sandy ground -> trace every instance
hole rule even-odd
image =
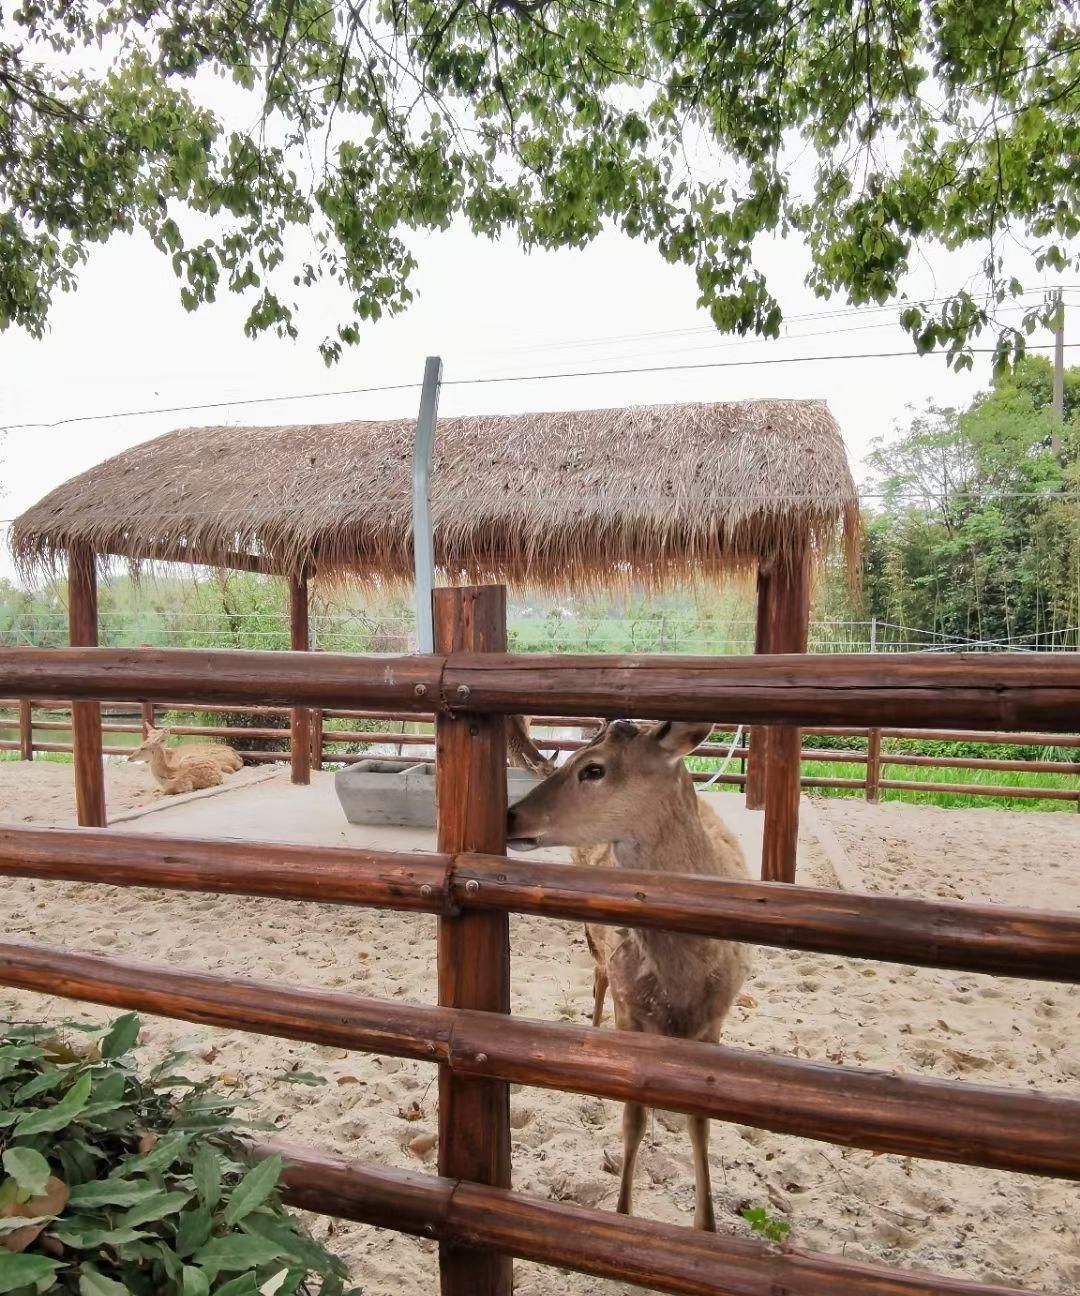
[[[746,1235],[739,1206],[758,1203],[791,1222],[793,1244],[864,1260],[1050,1291],[1080,1291],[1080,1187],[1066,1183],[862,1152],[714,1122],[711,1161],[720,1229]],[[1075,992],[1066,987],[760,949],[746,1004],[735,1009],[726,1036],[734,1045],[849,1064],[1080,1096],[1080,1016]],[[4,885],[0,913],[8,936],[194,968],[432,1003],[435,984],[434,920],[423,917],[249,899],[114,890],[86,885],[16,881]],[[812,812],[835,836],[867,890],[1076,910],[1080,903],[1080,817],[818,800]],[[427,1066],[150,1019],[144,1032],[149,1057],[184,1040],[208,1055],[198,1066],[250,1097],[254,1113],[273,1119],[287,1137],[381,1166],[432,1167],[433,1151],[415,1154],[408,1145],[436,1131],[434,1071]],[[514,1187],[539,1196],[613,1209],[621,1148],[619,1107],[606,1101],[523,1088],[512,1096]],[[591,996],[591,965],[580,929],[573,925],[512,919],[514,1012],[535,1018],[586,1021]],[[129,823],[137,831],[223,832],[279,839],[291,795],[320,796],[321,814],[294,813],[295,839],[350,840],[330,801],[327,775],[301,794],[280,775],[267,784],[189,806],[172,806]],[[332,1240],[368,1296],[421,1296],[436,1289],[434,1248],[427,1243],[351,1225],[334,1225]],[[644,1216],[687,1225],[692,1219],[693,1193],[689,1147],[679,1118],[654,1116],[638,1173],[636,1210]],[[0,764],[0,818],[17,822],[71,822],[69,766]],[[517,1296],[623,1296],[636,1288],[519,1263]],[[107,1012],[0,989],[0,1015],[103,1019]],[[836,885],[825,852],[807,826],[800,849],[800,881]],[[132,770],[109,767],[110,805],[137,800]],[[313,1087],[286,1078],[293,1069],[325,1080]]]

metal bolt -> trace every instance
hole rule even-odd
[[[475,893],[479,891],[480,885],[478,881],[474,879],[471,879],[466,882],[466,886],[465,888],[468,893]]]
[[[420,889],[421,897],[428,898],[432,895],[432,888],[430,884],[423,884]]]
[[[427,695],[427,686],[423,684],[417,684],[414,689],[414,693],[416,697],[421,698]]]
[[[466,701],[470,695],[470,688],[466,685],[459,685],[456,691],[459,698],[462,702]]]
[[[476,1055],[476,1065],[486,1065],[488,1061],[488,1054],[481,1052]]]

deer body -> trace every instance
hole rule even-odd
[[[696,873],[736,879],[748,877],[744,856],[735,837],[712,808],[698,798],[682,759],[708,736],[711,726],[667,723],[646,728],[618,720],[508,812],[508,843],[517,850],[552,845],[571,846],[576,863],[676,873]],[[593,1024],[599,1024],[605,993],[610,985],[617,1029],[714,1042],[750,968],[749,949],[733,942],[652,930],[589,925],[585,933],[596,964]],[[688,1126],[694,1154],[697,1228],[716,1230],[708,1163],[708,1120],[691,1117]],[[629,1102],[623,1112],[624,1153],[618,1210],[631,1214],[634,1165],[645,1129],[645,1107]]]
[[[223,781],[222,763],[205,750],[189,752],[181,749],[168,749],[165,744],[170,730],[150,728],[143,743],[127,757],[131,761],[148,763],[154,780],[166,795],[182,794],[220,785]],[[230,753],[238,760],[237,753]]]

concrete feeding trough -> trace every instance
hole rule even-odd
[[[374,758],[360,761],[339,770],[335,775],[335,790],[346,819],[352,824],[434,828],[436,822],[434,765],[414,764],[406,760],[391,760]],[[507,789],[508,805],[517,802],[542,780],[527,770],[507,769]]]

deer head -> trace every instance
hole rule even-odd
[[[693,809],[693,782],[682,760],[710,736],[711,723],[666,722],[643,726],[627,720],[614,721],[553,774],[507,812],[507,844],[517,851],[549,846],[594,846],[637,838],[680,805]]]
[[[146,735],[141,745],[129,754],[127,760],[137,762],[146,762],[150,761],[155,752],[165,748],[166,741],[171,731],[167,728],[156,729],[148,727]]]

